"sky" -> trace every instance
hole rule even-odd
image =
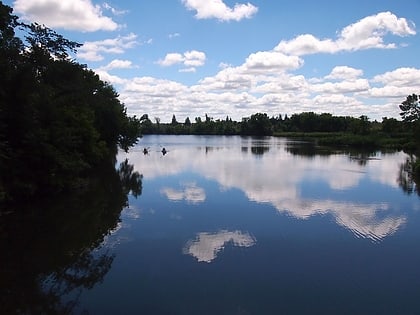
[[[23,21],[44,24],[71,40],[82,44],[74,58],[97,73],[101,79],[113,85],[129,115],[141,116],[146,113],[152,121],[170,122],[173,114],[179,122],[207,115],[215,120],[229,117],[237,121],[256,113],[267,113],[270,117],[304,112],[329,113],[334,115],[358,117],[365,114],[369,119],[381,121],[382,117],[399,117],[399,105],[410,94],[420,94],[420,41],[417,27],[420,23],[420,0],[355,0],[351,1],[311,0],[187,0],[105,0],[14,0],[2,2],[14,8],[14,13]]]

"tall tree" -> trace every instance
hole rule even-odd
[[[400,105],[399,106],[401,112],[400,114],[403,120],[407,122],[412,122],[420,120],[420,109],[419,96],[415,94],[414,94],[407,96],[406,100]]]
[[[172,125],[177,125],[178,124],[175,114],[173,114],[171,122]]]

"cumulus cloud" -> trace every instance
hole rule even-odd
[[[378,75],[373,78],[373,82],[378,82],[384,84],[391,84],[396,87],[411,87],[420,85],[420,69],[412,68],[407,68],[403,67],[405,68],[400,68],[393,71],[387,72],[383,74]]]
[[[123,54],[127,49],[132,48],[138,44],[137,35],[133,33],[131,33],[125,36],[119,36],[115,38],[102,40],[101,41],[85,42],[82,47],[79,48],[77,55],[78,58],[90,61],[100,61],[104,59],[103,54]]]
[[[260,81],[271,82],[277,77],[284,78],[287,71],[294,70],[303,65],[303,60],[296,56],[289,56],[278,52],[268,51],[261,51],[250,54],[242,65],[235,67],[225,64],[224,63],[222,69],[215,76],[203,78],[199,82],[200,86],[194,86],[195,90],[199,89],[204,91],[235,91],[237,92],[254,89]],[[255,88],[252,92],[258,92]],[[281,80],[277,80],[278,85]]]
[[[258,12],[258,8],[250,3],[244,4],[240,4],[238,3],[232,8],[228,6],[221,0],[181,0],[187,9],[196,11],[197,12],[195,16],[198,19],[217,19],[221,21],[231,21],[229,20],[239,21],[245,18],[251,18]]]
[[[420,69],[403,67],[381,74],[374,76],[371,82],[373,86],[363,94],[367,97],[376,98],[385,98],[392,99],[393,105],[394,107],[408,95],[415,93],[420,89]]]
[[[110,31],[114,31],[120,26],[109,17],[103,15],[101,6],[92,4],[91,0],[74,0],[70,1],[54,0],[17,0],[13,3],[14,11],[22,15],[23,19],[33,22],[37,22],[52,28],[59,28],[71,30],[75,30],[85,32],[92,32],[101,30]]]
[[[353,93],[358,92],[367,91],[370,87],[368,80],[364,79],[359,79],[355,80],[346,81],[338,82],[327,82],[319,84],[312,85],[311,90],[316,92],[328,94],[340,94]]]
[[[97,75],[99,75],[100,79],[111,84],[120,85],[124,84],[128,81],[127,80],[114,75],[112,75],[107,71],[100,68],[94,70]]]
[[[276,72],[288,70],[294,70],[301,67],[303,64],[303,60],[297,56],[286,55],[282,53],[273,51],[261,51],[256,53],[251,54],[246,60],[243,66],[245,67],[247,71],[254,73],[266,74],[268,72]]]
[[[330,74],[325,77],[325,79],[335,79],[340,80],[338,79],[347,80],[351,80],[356,79],[363,75],[363,70],[350,67],[346,66],[337,66],[335,67],[334,67]]]
[[[334,39],[320,39],[310,34],[306,34],[300,35],[291,40],[284,40],[279,43],[275,49],[276,51],[299,56],[318,53],[336,53],[342,51],[351,51],[376,48],[384,49],[395,48],[398,46],[394,43],[384,43],[384,36],[390,33],[401,37],[416,34],[414,24],[408,21],[404,18],[399,18],[390,12],[382,12],[375,15],[366,17],[353,24],[347,26],[338,34],[338,38]]]
[[[104,66],[99,69],[103,70],[108,71],[110,70],[117,69],[129,69],[133,67],[132,62],[128,60],[124,60],[117,59],[113,60],[111,62]]]
[[[385,41],[390,35],[399,36],[415,35],[414,25],[405,19],[400,18],[389,12],[383,12],[362,19],[343,28],[334,39],[329,38],[321,39],[309,34],[300,35],[289,41],[283,41],[271,50],[251,52],[242,62],[236,65],[221,62],[219,69],[215,74],[204,77],[192,85],[186,85],[175,81],[150,78],[135,78],[124,84],[120,94],[131,113],[140,115],[146,112],[169,122],[174,112],[178,118],[197,117],[206,113],[215,118],[224,118],[228,115],[234,119],[239,120],[256,112],[265,112],[269,115],[288,114],[310,111],[319,113],[328,112],[335,115],[354,116],[368,115],[370,119],[380,119],[384,117],[398,117],[398,102],[408,95],[420,90],[420,68],[397,68],[388,72],[369,77],[360,68],[343,64],[335,65],[323,77],[313,77],[299,73],[305,66],[304,55],[319,53],[333,53],[366,49],[401,47]],[[180,72],[195,72],[197,67],[204,65],[207,58],[205,53],[195,50],[182,53],[176,52],[169,53],[156,63],[163,67],[180,66]],[[102,45],[98,45],[97,49],[87,50],[93,54],[92,58],[99,57]]]
[[[114,84],[121,85],[127,82],[129,80],[127,80],[111,74],[108,72],[115,69],[129,69],[134,67],[131,61],[127,60],[125,60],[115,59],[106,65],[98,68],[94,70],[96,74],[98,74],[101,79],[102,80],[111,84]]]
[[[206,53],[199,51],[193,50],[191,51],[187,51],[182,54],[180,53],[168,53],[163,60],[159,60],[157,63],[164,67],[171,66],[178,64],[181,64],[188,68],[180,70],[182,71],[187,72],[195,71],[195,67],[204,66],[206,59]]]
[[[180,83],[174,81],[162,79],[158,79],[151,77],[138,77],[129,81],[125,86],[124,91],[128,94],[127,101],[130,102],[130,98],[135,101],[143,97],[160,98],[162,97],[167,98],[183,95],[184,93],[188,93],[188,87]],[[167,102],[167,99],[164,101]]]

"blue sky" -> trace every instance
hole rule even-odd
[[[140,116],[147,113],[152,120],[156,117],[167,123],[174,113],[180,122],[207,114],[215,119],[223,119],[227,116],[237,120],[261,111],[272,116],[310,111],[354,116],[367,115],[371,120],[399,116],[398,106],[410,93],[420,94],[420,43],[418,31],[420,6],[420,0],[358,0],[348,1],[312,0],[274,1],[252,0],[248,2],[224,0],[156,0],[152,1],[106,0],[17,0],[2,2],[14,8],[14,13],[24,20],[44,24],[70,39],[83,44],[75,57],[78,62],[85,64],[114,86],[130,114]]]

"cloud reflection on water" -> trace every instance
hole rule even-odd
[[[177,174],[183,172],[195,172],[208,179],[217,181],[223,190],[234,188],[242,190],[251,201],[271,204],[279,211],[299,219],[305,219],[318,214],[332,214],[337,223],[353,232],[356,236],[378,241],[394,233],[406,223],[406,216],[391,214],[385,197],[373,194],[370,201],[359,202],[350,197],[346,200],[322,199],[302,195],[302,183],[313,183],[316,187],[320,182],[327,184],[330,190],[341,192],[345,198],[346,192],[357,188],[363,180],[367,180],[377,184],[397,188],[398,165],[405,160],[405,153],[380,154],[374,159],[363,165],[350,161],[347,154],[315,155],[310,158],[294,155],[286,150],[286,139],[270,138],[266,144],[271,147],[257,158],[251,151],[242,149],[253,144],[248,140],[236,137],[231,145],[225,143],[214,150],[202,150],[199,143],[195,146],[176,146],[171,155],[161,159],[145,162],[142,154],[133,153],[130,157],[130,162],[136,164],[146,180],[161,176]],[[184,191],[165,188],[161,191],[171,200],[188,200],[190,194],[196,197],[191,200],[201,200],[200,196],[205,194],[204,190],[191,194],[186,193],[188,187],[184,187]]]
[[[386,203],[365,203],[341,202],[330,200],[313,200],[291,199],[289,200],[281,200],[278,204],[274,204],[279,211],[284,212],[296,218],[305,219],[317,214],[332,214],[337,223],[353,232],[356,236],[369,239],[373,241],[380,241],[385,237],[394,233],[405,224],[407,220],[405,216],[386,216],[390,206]]]
[[[235,246],[240,247],[250,247],[254,245],[256,241],[249,233],[245,233],[240,231],[232,231],[222,230],[215,233],[208,233],[206,232],[198,233],[195,239],[188,241],[183,250],[184,254],[190,255],[196,258],[198,262],[205,262],[209,263],[213,261],[217,256],[219,252],[223,250],[226,245],[230,243]]]
[[[204,202],[206,199],[206,194],[203,188],[197,186],[195,182],[185,183],[181,184],[182,189],[177,189],[169,187],[165,187],[161,189],[161,193],[167,197],[171,201],[180,201],[185,200],[189,203],[196,204]]]

